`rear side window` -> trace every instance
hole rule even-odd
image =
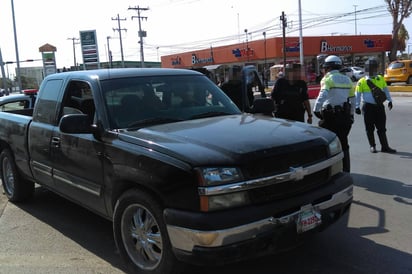
[[[396,63],[392,63],[389,65],[389,69],[399,69],[405,67],[405,64],[401,62],[394,62]]]
[[[33,114],[33,121],[50,124],[56,124],[56,113],[60,95],[62,89],[63,81],[64,80],[58,79],[54,80],[49,80],[43,84],[38,97],[37,102],[38,106],[35,108],[35,112]]]

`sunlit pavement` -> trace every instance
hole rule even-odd
[[[412,85],[390,85],[392,86],[388,86],[388,88],[391,93],[402,92],[411,92],[411,96],[412,94]]]

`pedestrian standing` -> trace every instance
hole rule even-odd
[[[320,91],[315,103],[313,111],[316,116],[320,119],[319,126],[333,131],[338,137],[340,141],[344,155],[343,162],[343,170],[350,173],[350,160],[348,136],[352,126],[355,107],[355,87],[351,79],[347,76],[339,72],[343,65],[342,60],[337,56],[331,55],[326,57],[323,66],[324,72],[324,76],[321,81],[320,86]]]
[[[283,74],[279,75],[273,88],[271,93],[271,97],[275,105],[275,117],[280,118],[304,122],[305,120],[305,110],[308,115],[307,123],[312,123],[312,113],[307,90],[308,90],[306,82],[302,80],[300,64],[288,64],[286,67],[286,78]]]
[[[356,114],[363,114],[366,133],[370,147],[370,153],[377,153],[374,132],[376,127],[378,136],[381,146],[381,152],[392,153],[396,153],[396,150],[389,146],[386,131],[386,116],[384,102],[376,102],[372,92],[372,89],[377,87],[385,93],[388,104],[388,109],[391,110],[393,106],[392,100],[385,80],[383,76],[378,74],[378,63],[376,59],[369,59],[365,64],[365,71],[368,75],[361,78],[358,82],[356,88]],[[362,104],[362,111],[361,108],[361,102]]]

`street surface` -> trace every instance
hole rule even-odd
[[[188,271],[184,274],[229,273],[245,274],[302,273],[384,273],[403,274],[412,273],[412,105],[412,92],[407,96],[393,94],[394,104],[393,111],[387,111],[387,133],[390,145],[398,150],[398,154],[370,153],[364,128],[362,116],[357,115],[350,136],[352,175],[355,182],[354,199],[349,220],[342,220],[297,248],[286,253],[221,267],[207,267]],[[110,222],[42,188],[37,188],[34,200],[26,204],[16,204],[8,203],[4,195],[0,195],[0,273],[16,274],[25,273],[38,274],[51,273],[55,274],[92,273],[124,273],[121,261],[116,251]],[[377,149],[380,150],[380,145],[377,141]]]

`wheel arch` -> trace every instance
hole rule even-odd
[[[126,192],[133,189],[139,191],[148,193],[150,195],[159,202],[160,205],[164,206],[164,200],[160,192],[152,188],[138,180],[123,179],[118,181],[114,182],[112,190],[108,197],[112,197],[111,198],[108,210],[109,215],[111,219],[113,219],[114,209],[117,202],[121,195]]]

